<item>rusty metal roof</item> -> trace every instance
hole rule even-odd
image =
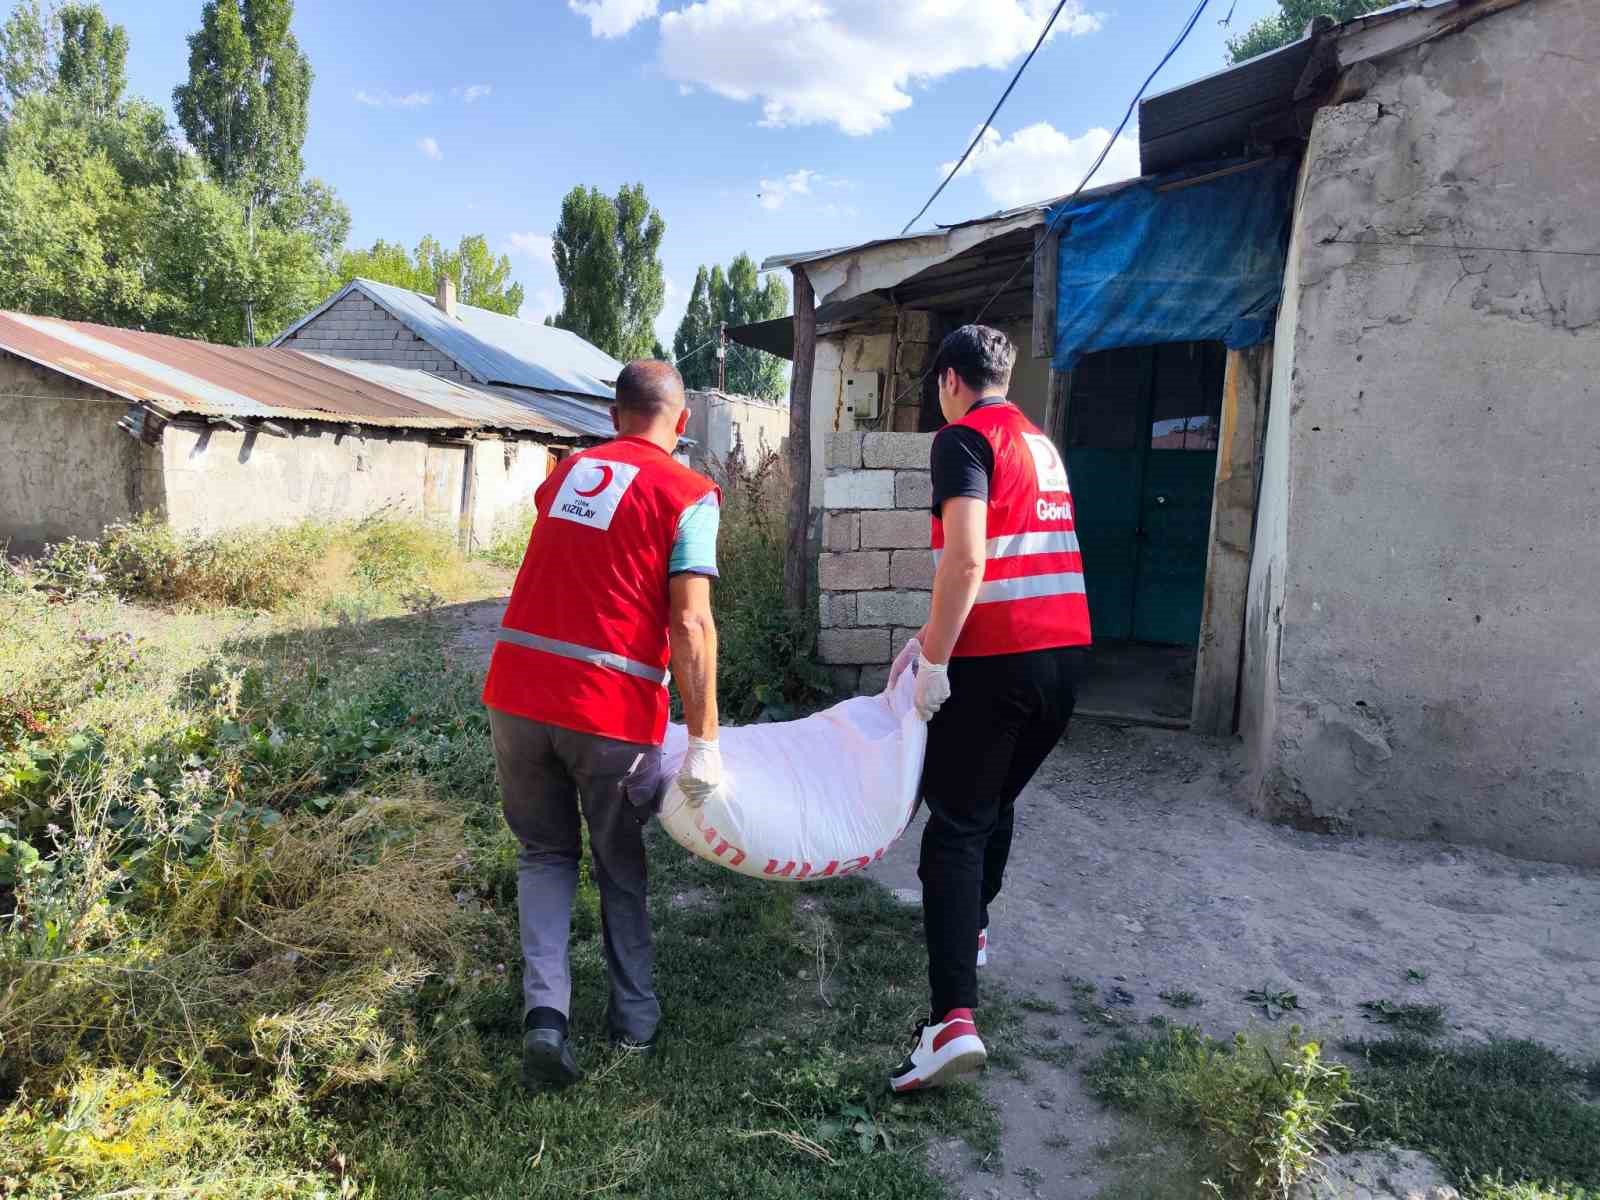
[[[428,429],[505,429],[570,438],[593,436],[592,432],[531,401],[521,403],[418,371],[355,362],[279,348],[248,348],[218,345],[152,333],[11,312],[0,312],[0,349],[136,403],[147,405],[170,417],[182,414],[225,417],[352,422],[371,426]]]

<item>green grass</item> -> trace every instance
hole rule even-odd
[[[1565,1189],[1600,1189],[1600,1107],[1583,1099],[1583,1078],[1576,1067],[1551,1050],[1530,1041],[1510,1040],[1438,1046],[1413,1037],[1349,1043],[1346,1048],[1362,1058],[1351,1121],[1362,1144],[1388,1140],[1433,1154],[1461,1186],[1496,1176],[1510,1183],[1543,1182]]]
[[[1390,1026],[1402,1032],[1422,1037],[1435,1036],[1443,1032],[1445,1026],[1443,1006],[1435,1004],[1403,1003],[1382,999],[1363,1002],[1359,1006],[1370,1021]]]
[[[505,1197],[581,1195],[918,1198],[944,1195],[923,1154],[929,1138],[965,1137],[977,1156],[998,1160],[999,1124],[974,1085],[894,1100],[884,1084],[927,1004],[920,918],[862,879],[786,887],[733,876],[656,837],[651,862],[664,1042],[654,1059],[612,1052],[602,1037],[605,988],[597,895],[585,867],[574,918],[574,1034],[586,1079],[561,1096],[530,1096],[519,1086],[520,1012],[513,841],[501,821],[476,666],[443,666],[451,625],[400,594],[430,577],[426,547],[404,529],[371,528],[331,592],[289,600],[272,613],[187,605],[155,611],[7,573],[0,608],[0,1193],[15,1200],[78,1195]],[[994,1022],[1000,1054],[1023,1033],[1001,1003]],[[736,587],[721,603],[746,604]]]

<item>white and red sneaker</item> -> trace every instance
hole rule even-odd
[[[891,1074],[890,1087],[896,1093],[949,1084],[959,1078],[983,1070],[987,1061],[987,1051],[977,1032],[971,1009],[951,1009],[940,1022],[925,1022],[919,1026],[917,1043],[907,1057]]]
[[[988,959],[988,948],[987,927],[979,931],[977,948],[976,967],[986,967]]]

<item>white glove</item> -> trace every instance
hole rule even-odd
[[[919,653],[916,666],[916,684],[914,705],[919,718],[926,722],[931,720],[951,695],[947,664],[935,664]]]
[[[678,785],[692,806],[699,807],[721,787],[723,776],[720,748],[716,740],[705,740],[691,736],[688,740],[688,747],[677,778]]]
[[[916,637],[911,637],[907,642],[894,661],[888,679],[888,687],[892,689],[906,669],[919,659],[921,655],[921,645]]]

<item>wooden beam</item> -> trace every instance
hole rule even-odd
[[[1035,231],[1033,270],[1032,343],[1032,353],[1034,358],[1049,358],[1053,356],[1057,306],[1057,277],[1060,242],[1059,226],[1047,233],[1048,226],[1042,226]]]
[[[1194,733],[1218,736],[1234,733],[1245,626],[1257,468],[1258,414],[1266,402],[1270,384],[1271,342],[1242,351],[1228,351],[1225,371],[1210,538],[1190,726]]]
[[[808,602],[811,457],[811,401],[816,345],[816,314],[813,288],[803,266],[793,266],[794,351],[790,399],[790,429],[788,462],[791,488],[788,519],[788,537],[784,581],[786,606],[793,612],[804,613]]]

